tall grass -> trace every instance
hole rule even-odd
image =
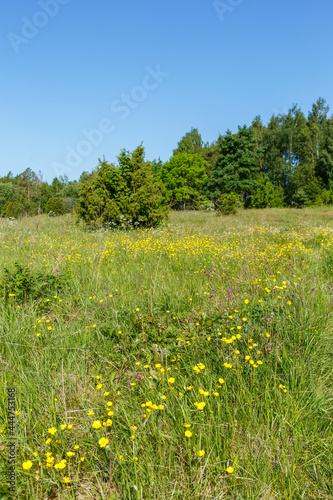
[[[1,393],[0,422],[2,473],[6,472],[8,453],[8,387],[16,390],[16,493],[10,493],[5,475],[0,486],[0,498],[41,499],[324,499],[333,499],[332,358],[333,211],[329,208],[301,210],[281,209],[243,211],[238,216],[220,217],[208,212],[171,213],[169,224],[160,229],[131,232],[89,232],[67,216],[51,219],[43,216],[19,221],[0,220],[0,389]]]

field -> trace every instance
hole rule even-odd
[[[167,499],[291,499],[333,499],[333,348],[331,311],[333,300],[333,208],[299,210],[285,209],[247,210],[236,216],[219,217],[209,212],[171,213],[168,224],[159,229],[126,232],[88,231],[69,216],[29,218],[17,221],[0,220],[0,443],[1,465],[0,499]],[[9,491],[9,471],[16,474],[15,492]]]

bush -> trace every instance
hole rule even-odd
[[[168,209],[163,201],[159,184],[154,183],[151,163],[144,160],[144,148],[140,146],[132,153],[123,150],[118,158],[119,168],[104,161],[100,163],[94,174],[83,183],[77,208],[78,216],[93,227],[97,226],[126,228],[153,227],[158,225],[166,218]]]
[[[217,215],[228,215],[235,214],[237,213],[237,209],[241,208],[243,205],[242,200],[241,202],[240,196],[234,193],[224,193],[226,194],[222,194],[219,200],[217,208]]]
[[[282,186],[274,186],[266,176],[261,175],[257,181],[257,186],[255,191],[252,197],[251,202],[253,208],[260,208],[273,207],[275,208],[284,206],[284,192]]]
[[[66,213],[66,207],[62,198],[56,197],[54,197],[49,199],[46,205],[46,211],[47,213],[51,213],[53,215],[62,215]]]

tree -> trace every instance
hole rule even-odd
[[[204,147],[201,135],[197,128],[192,127],[190,131],[186,133],[178,143],[178,147],[173,151],[173,155],[175,156],[180,153],[185,152],[189,154],[194,154],[201,153]]]
[[[161,186],[153,182],[152,164],[144,159],[144,149],[141,145],[131,153],[123,149],[118,158],[118,168],[112,164],[99,160],[99,164],[95,172],[82,183],[77,211],[79,216],[87,223],[99,223],[105,225],[128,227],[152,227],[160,224],[167,215],[167,208],[163,202],[161,191]]]
[[[237,134],[233,134],[229,131],[220,139],[219,148],[219,157],[205,185],[205,191],[212,201],[216,204],[221,195],[225,193],[235,193],[242,196],[245,204],[247,204],[250,196],[254,189],[256,184],[256,178],[259,170],[258,161],[258,154],[256,151],[256,142],[252,129],[244,126],[239,128]]]
[[[202,186],[207,177],[206,172],[208,164],[203,158],[201,154],[190,154],[185,152],[181,152],[170,158],[169,162],[164,164],[161,171],[161,177],[164,187],[163,193],[167,202],[175,209],[184,210],[189,206],[195,207],[200,201],[202,197]]]
[[[18,191],[14,183],[12,182],[0,182],[0,216],[8,216],[8,213],[9,207],[8,203],[12,203],[16,200],[17,200],[18,195]],[[11,204],[11,214],[12,212],[12,206]]]

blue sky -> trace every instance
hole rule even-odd
[[[193,127],[198,127],[204,141],[211,142],[228,129],[235,131],[238,125],[250,124],[255,115],[260,114],[265,124],[273,114],[285,112],[296,102],[306,114],[319,96],[324,97],[333,110],[333,68],[331,63],[333,40],[331,24],[333,16],[333,2],[325,0],[318,3],[308,0],[220,0],[218,10],[212,0],[170,0],[163,2],[148,0],[13,0],[0,3],[0,109],[1,113],[0,176],[11,170],[15,175],[30,167],[36,172],[41,171],[48,182],[57,175],[67,174],[70,179],[78,179],[83,170],[91,171],[102,157],[113,163],[122,148],[132,150],[143,142],[148,160],[160,157],[166,162],[182,136]]]

